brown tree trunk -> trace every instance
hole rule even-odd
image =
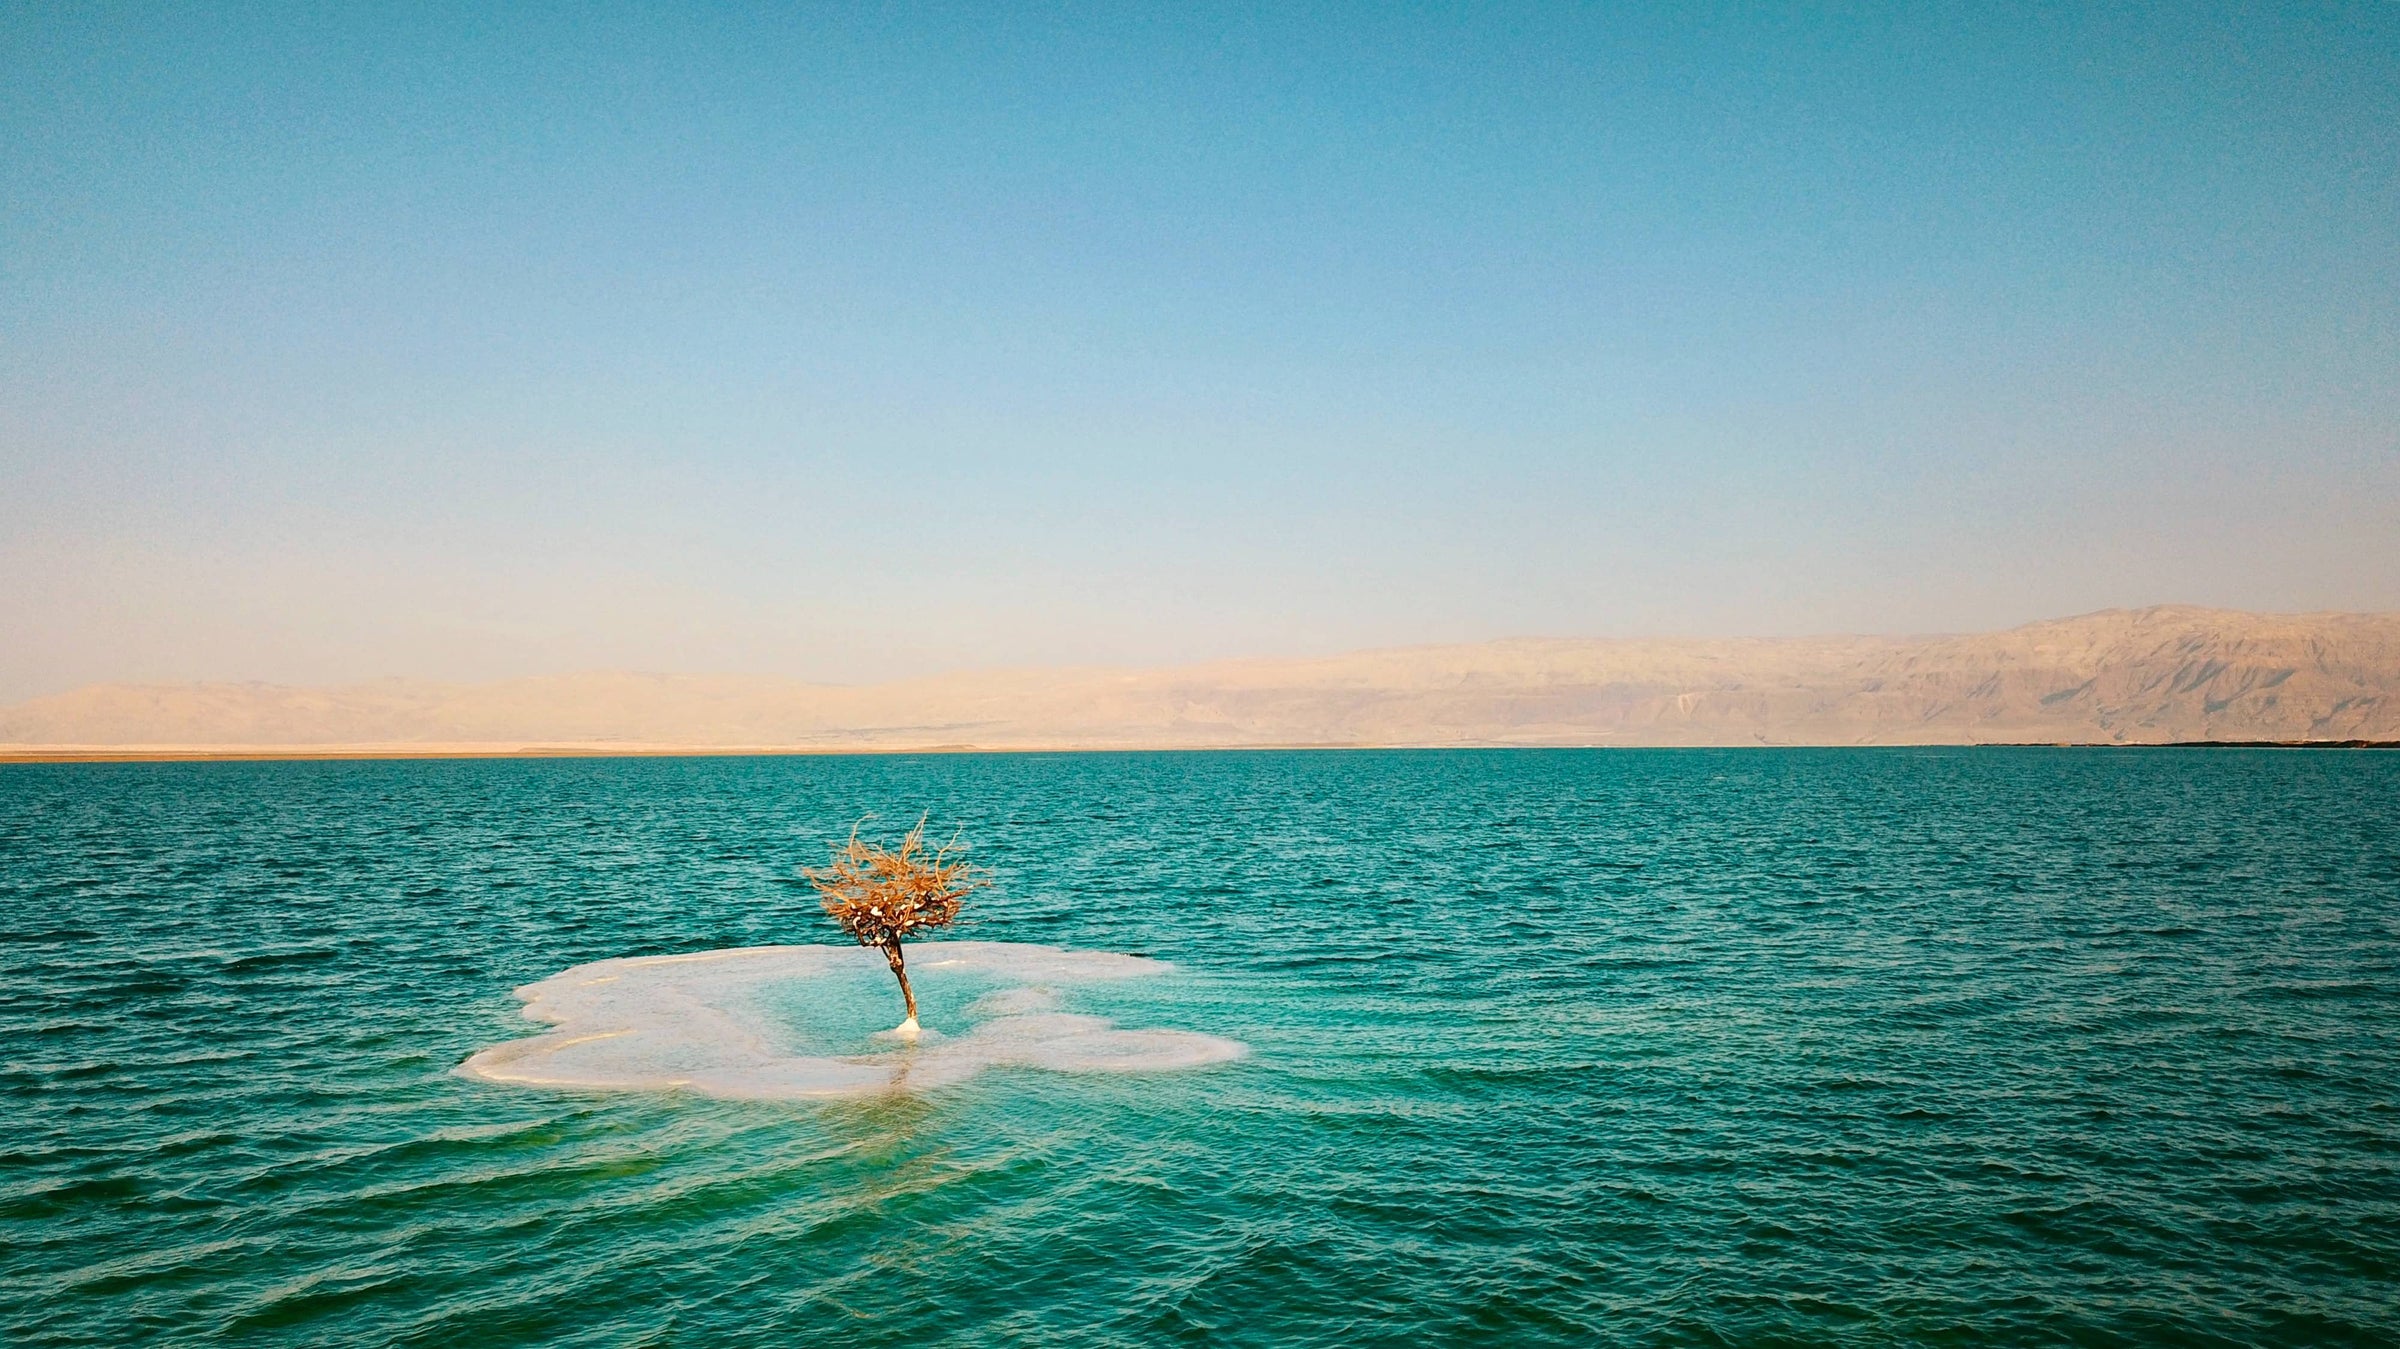
[[[882,947],[889,965],[898,982],[905,1001],[907,1019],[914,1020],[917,1016],[917,1003],[904,968],[904,960],[900,944],[895,940]]]

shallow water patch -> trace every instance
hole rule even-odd
[[[686,1090],[729,1099],[788,1099],[858,1095],[950,1085],[1001,1065],[1077,1073],[1165,1071],[1228,1062],[1248,1052],[1239,1041],[1181,1030],[1124,1029],[1108,1018],[1061,1011],[1060,988],[1154,977],[1172,972],[1169,963],[1140,957],[1002,942],[919,943],[910,969],[934,1022],[966,1023],[963,1030],[904,1043],[870,1033],[867,1015],[891,1000],[880,954],[858,947],[769,946],[592,962],[518,989],[528,1017],[557,1027],[548,1034],[493,1046],[470,1057],[457,1072],[482,1081],[537,1087],[621,1090]]]

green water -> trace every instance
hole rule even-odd
[[[0,767],[1,1326],[14,1344],[781,1344],[2390,1343],[2400,1339],[2400,754],[1991,750],[1197,754]],[[1241,1062],[1148,1076],[996,1069],[939,1091],[809,1105],[532,1091],[452,1075],[474,1050],[532,1031],[510,990],[584,961],[826,937],[794,870],[865,810],[902,822],[923,809],[963,828],[1001,881],[960,936],[1162,956],[1173,976],[1063,994],[1072,1010],[1245,1041]],[[792,997],[794,1039],[840,1047],[895,1017],[892,989],[873,980]],[[984,991],[924,972],[928,1022],[955,1031]]]

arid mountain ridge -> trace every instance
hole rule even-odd
[[[1062,669],[970,672],[873,686],[830,686],[771,676],[582,674],[465,684],[388,680],[322,689],[255,684],[97,685],[0,709],[0,753],[427,751],[1235,747],[1287,745],[1705,746],[2400,739],[2400,613],[2283,615],[2165,606],[2107,611],[1970,636],[1723,639],[1534,639],[1362,652],[1324,658],[1239,660],[1161,670]]]

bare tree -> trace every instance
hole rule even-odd
[[[965,897],[991,883],[988,874],[956,856],[966,850],[956,839],[934,847],[924,843],[925,819],[921,818],[895,850],[860,840],[855,825],[847,843],[835,849],[830,863],[822,868],[802,868],[802,876],[819,892],[825,910],[859,945],[881,948],[904,996],[907,1017],[896,1033],[913,1039],[918,1033],[917,1004],[904,967],[902,939],[924,930],[944,927],[956,920]]]

